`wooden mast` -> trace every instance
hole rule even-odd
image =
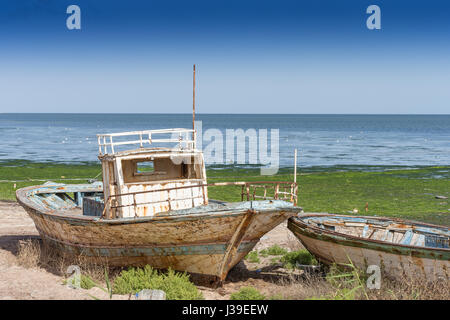
[[[195,134],[195,63],[193,66],[193,121],[192,126],[194,131],[192,136],[194,143],[194,149],[195,147],[195,139],[196,141]]]

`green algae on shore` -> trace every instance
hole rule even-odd
[[[409,168],[405,167],[355,166],[337,166],[335,167],[321,167],[300,169],[297,178],[299,185],[299,205],[303,207],[305,212],[326,212],[342,214],[356,214],[398,217],[445,225],[450,225],[450,166],[437,166]],[[46,163],[39,163],[23,160],[5,160],[0,162],[0,200],[15,200],[15,191],[22,187],[41,184],[48,180],[65,183],[86,183],[93,179],[101,180],[101,166],[93,162],[67,164],[50,162]],[[259,168],[231,168],[227,166],[219,169],[209,168],[207,172],[208,182],[231,181],[293,181],[293,170],[289,168],[281,168],[276,176],[259,176]],[[226,186],[224,187],[210,187],[209,198],[230,201],[240,201],[240,187]],[[435,196],[443,196],[440,200]]]

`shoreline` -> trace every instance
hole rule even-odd
[[[343,170],[342,167],[333,171],[328,168],[308,172],[300,167],[297,174],[299,205],[309,212],[326,212],[338,214],[351,214],[388,216],[420,221],[443,225],[450,225],[450,166],[427,166],[419,168],[400,168],[379,171]],[[91,183],[93,180],[102,181],[100,164],[76,164],[46,163],[26,161],[16,162],[10,161],[8,166],[0,162],[0,200],[15,201],[15,191],[26,186],[39,185],[49,181],[71,184]],[[247,181],[294,181],[293,168],[282,168],[276,175],[268,176],[261,176],[258,168],[234,168],[215,170],[207,168],[207,182]],[[208,198],[227,201],[240,201],[240,194],[238,189],[231,186],[225,187],[210,187]],[[366,203],[368,208],[366,212]]]
[[[371,172],[380,172],[396,170],[408,170],[432,168],[442,168],[450,171],[450,163],[448,164],[433,164],[411,165],[393,165],[371,164],[347,164],[325,165],[317,165],[303,166],[299,164],[297,166],[298,170],[309,173],[320,172],[358,171]],[[29,165],[65,166],[97,166],[100,168],[100,161],[56,161],[52,160],[42,161],[36,161],[24,159],[0,159],[0,167],[19,167]],[[257,170],[268,167],[263,165],[243,164],[205,164],[207,170],[215,171],[226,170]],[[293,172],[293,166],[280,165],[279,170],[277,174]]]

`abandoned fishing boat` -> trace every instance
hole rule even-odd
[[[42,239],[68,254],[85,256],[92,260],[107,261],[110,266],[140,266],[148,264],[156,268],[166,268],[214,277],[220,281],[224,280],[229,270],[251,250],[263,235],[285,220],[302,210],[297,205],[297,184],[289,182],[235,182],[207,184],[203,153],[195,148],[195,129],[167,129],[106,134],[98,135],[99,157],[102,167],[103,182],[76,185],[48,183],[43,185],[23,188],[16,192],[17,200],[26,210],[33,220]],[[208,186],[235,186],[241,194],[241,202],[230,203],[208,200]],[[129,144],[139,145],[138,149],[118,150]],[[160,147],[152,146],[160,143]]]
[[[448,227],[384,217],[372,217],[323,214],[308,214],[290,218],[287,226],[302,243],[308,251],[324,264],[347,264],[351,263],[364,270],[370,265],[379,266],[382,273],[398,278],[404,276],[424,277],[429,280],[449,280],[450,272],[450,249],[449,244],[450,232]]]

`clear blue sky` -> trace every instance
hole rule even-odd
[[[448,114],[450,110],[450,1],[398,1],[272,0],[189,0],[94,1],[82,0],[1,0],[0,9],[0,112],[157,112],[161,113],[190,112],[192,103],[192,63],[198,65],[197,110],[203,113],[429,113]],[[67,30],[66,25],[66,9],[72,3],[81,7],[82,30]],[[367,30],[366,25],[366,8],[373,3],[381,7],[381,30]]]

